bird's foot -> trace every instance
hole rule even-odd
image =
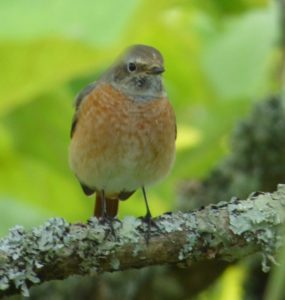
[[[117,238],[116,232],[114,226],[115,221],[121,225],[122,223],[119,219],[105,215],[106,216],[100,217],[99,218],[99,224],[106,225],[108,226],[108,229],[106,230],[104,240],[106,240],[110,234],[111,234],[115,241],[119,240]]]
[[[155,228],[156,230],[160,232],[161,231],[160,227],[156,224],[155,220],[152,218],[151,214],[147,214],[143,217],[140,217],[140,218],[144,224],[145,223],[147,227],[147,229],[145,232],[144,228],[145,227],[141,225],[140,228],[144,233],[144,237],[147,245],[148,245],[151,237],[151,228]]]

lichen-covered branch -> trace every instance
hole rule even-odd
[[[112,234],[107,235],[108,225],[99,224],[97,219],[92,217],[87,224],[71,224],[60,218],[49,219],[45,224],[30,231],[25,231],[23,227],[17,226],[10,230],[9,235],[0,240],[0,296],[21,292],[26,296],[30,286],[52,279],[62,279],[74,274],[88,275],[109,271],[115,271],[133,268],[140,268],[151,265],[174,264],[188,266],[196,261],[218,259],[229,261],[233,261],[245,256],[259,251],[263,253],[265,257],[270,259],[281,244],[280,224],[285,222],[285,185],[279,185],[278,191],[271,193],[252,194],[247,200],[239,200],[233,199],[229,202],[221,202],[216,205],[210,205],[202,209],[187,213],[179,212],[160,216],[156,221],[160,229],[153,227],[150,241],[148,246],[144,239],[144,225],[141,220],[133,217],[127,217],[123,221],[114,223],[116,231],[116,240]]]

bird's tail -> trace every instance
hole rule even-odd
[[[115,198],[111,198],[105,197],[106,212],[107,216],[112,218],[116,217],[118,213],[119,203],[119,197]],[[102,212],[102,197],[101,193],[97,192],[96,195],[96,201],[94,209],[94,216],[98,217],[96,218],[103,217]]]

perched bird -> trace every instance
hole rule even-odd
[[[117,215],[118,211],[119,200],[127,200],[138,188],[142,188],[147,210],[145,219],[149,224],[152,220],[145,192],[145,186],[151,185],[168,174],[174,161],[175,155],[176,123],[175,114],[167,98],[162,81],[162,75],[164,71],[163,58],[159,51],[151,46],[141,45],[134,45],[127,49],[124,53],[99,79],[96,83],[92,83],[80,92],[75,103],[76,110],[71,127],[71,142],[69,150],[69,160],[70,166],[80,183],[85,194],[90,195],[96,192],[96,202],[93,215],[103,219],[112,219]]]

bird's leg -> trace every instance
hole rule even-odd
[[[103,189],[101,192],[100,202],[101,200],[101,216],[104,220],[107,216],[106,205],[105,192]]]
[[[107,223],[110,229],[110,230],[107,231],[104,239],[106,239],[108,236],[110,232],[115,239],[116,239],[116,236],[115,231],[113,225],[113,223],[114,219],[110,216],[107,213],[106,203],[105,192],[103,189],[101,192],[100,200],[101,202],[101,214],[99,218],[99,222],[102,224],[103,224]]]
[[[147,219],[147,220],[152,218],[152,217],[148,203],[148,202],[145,189],[146,188],[142,187],[142,190],[145,202],[146,208],[146,214],[145,219]]]
[[[150,237],[150,232],[151,226],[155,227],[159,230],[160,230],[159,226],[158,226],[152,218],[152,217],[148,203],[147,197],[146,194],[145,188],[143,185],[142,190],[145,202],[146,208],[146,215],[142,219],[143,222],[147,223],[147,231],[145,235],[145,239],[147,244],[149,243]]]

